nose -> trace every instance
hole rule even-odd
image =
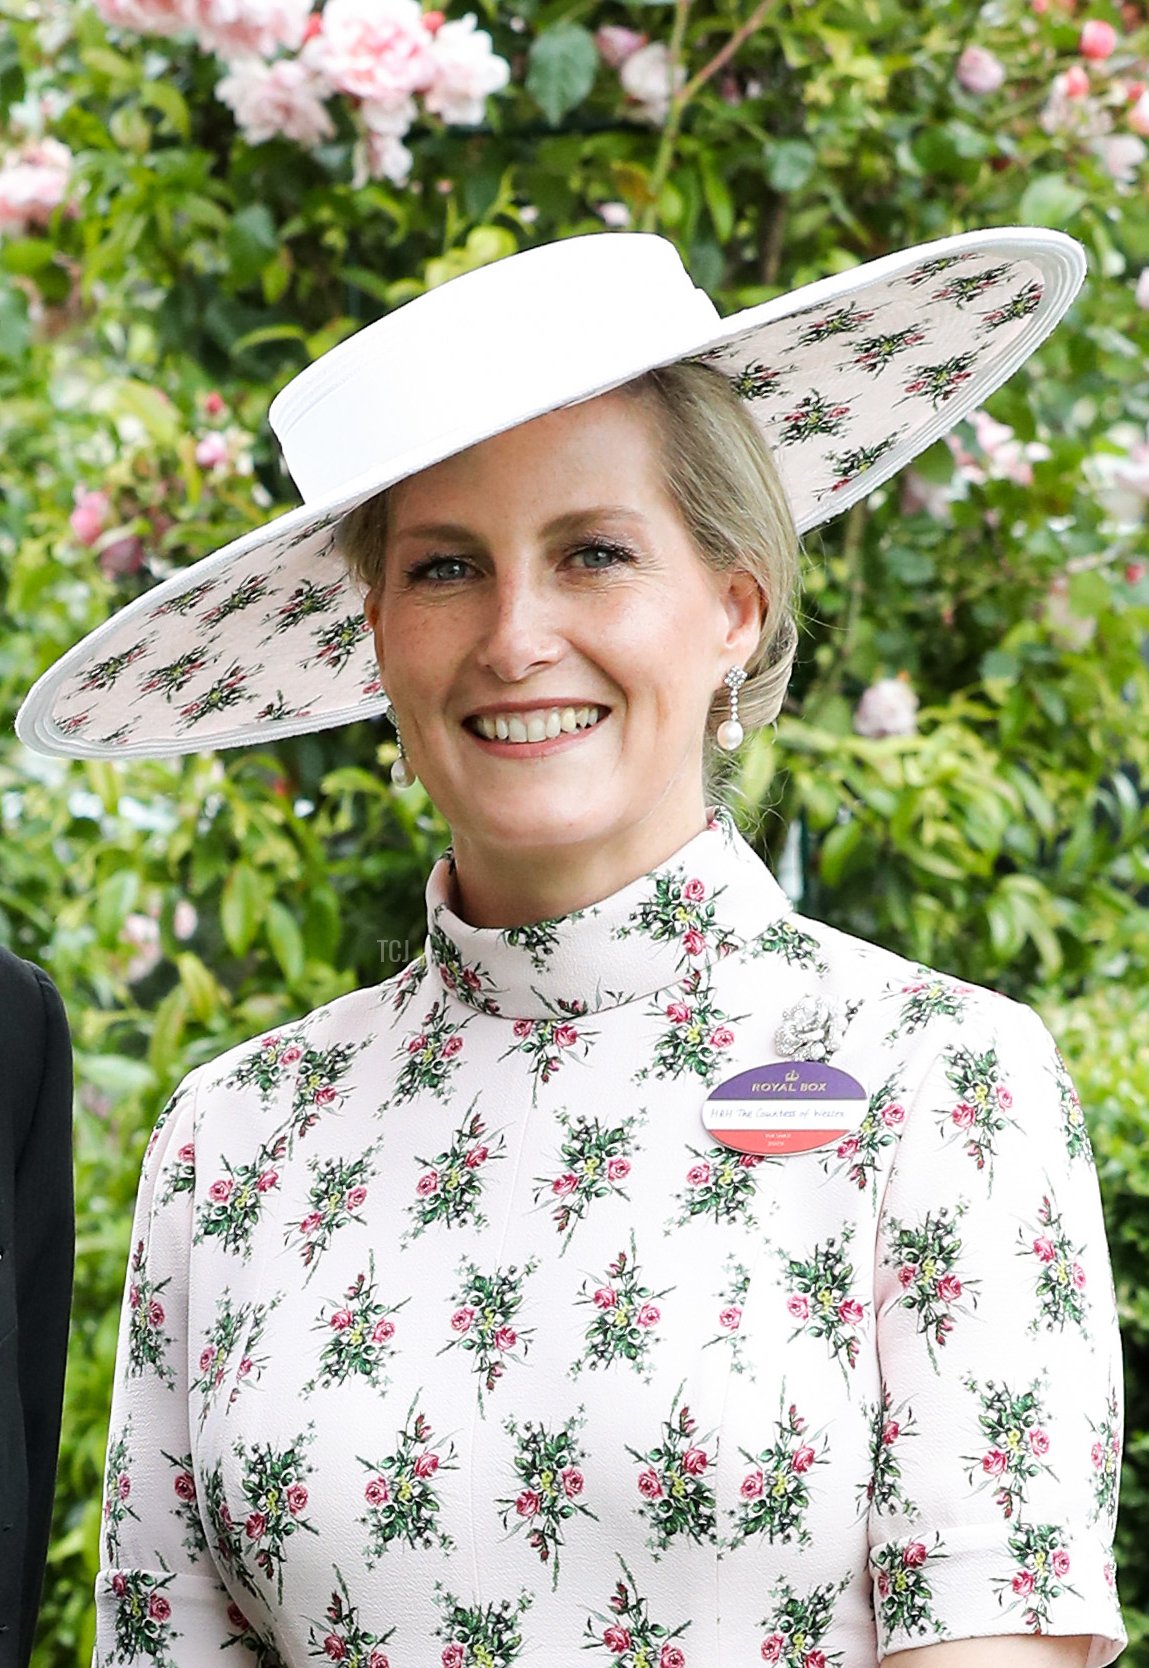
[[[562,656],[563,644],[557,602],[537,574],[519,572],[493,577],[488,590],[477,651],[478,665],[506,684],[522,681],[536,669],[553,664]]]

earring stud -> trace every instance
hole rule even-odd
[[[738,691],[746,681],[747,675],[742,667],[733,667],[726,673],[723,681],[729,691],[730,716],[718,726],[716,737],[717,744],[723,751],[732,752],[740,745],[744,737],[744,732],[738,716]]]

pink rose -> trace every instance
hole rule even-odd
[[[718,1319],[721,1327],[729,1331],[735,1331],[739,1329],[742,1315],[741,1307],[737,1305],[730,1305],[720,1311]]]
[[[705,1451],[696,1447],[692,1447],[685,1452],[682,1458],[682,1469],[685,1474],[691,1476],[698,1476],[704,1473],[709,1463],[708,1457]]]
[[[186,1503],[190,1503],[196,1499],[196,1485],[193,1475],[186,1471],[181,1471],[176,1475],[173,1485],[177,1498]]]
[[[962,1102],[956,1107],[951,1115],[953,1123],[960,1128],[967,1129],[974,1123],[976,1116],[976,1109],[972,1104]]]
[[[1034,1585],[1034,1577],[1031,1571],[1025,1570],[1020,1570],[1013,1576],[1011,1584],[1013,1591],[1020,1596],[1027,1596],[1032,1592]]]
[[[927,1560],[927,1551],[923,1543],[914,1541],[909,1543],[903,1551],[902,1560],[904,1566],[908,1568],[920,1568]]]
[[[727,1048],[734,1042],[734,1034],[732,1030],[725,1026],[716,1028],[711,1034],[710,1041],[715,1048]]]
[[[568,1024],[563,1024],[556,1028],[554,1035],[554,1041],[560,1048],[569,1048],[579,1041],[579,1035],[575,1027]]]
[[[377,102],[391,108],[401,107],[412,93],[429,90],[436,74],[432,47],[433,35],[426,29],[418,0],[331,0],[322,11],[320,31],[309,42],[304,56],[335,88],[363,100]]]
[[[117,1483],[117,1492],[118,1498],[122,1501],[126,1501],[130,1496],[132,1487],[130,1478],[125,1472],[119,1475]]]
[[[165,1312],[162,1304],[157,1300],[152,1300],[148,1307],[148,1322],[153,1327],[158,1328],[163,1325],[165,1318]]]
[[[595,1306],[602,1310],[607,1310],[613,1308],[617,1301],[617,1295],[613,1288],[601,1287],[594,1292],[593,1299]]]
[[[859,1139],[852,1135],[847,1137],[836,1147],[836,1155],[843,1159],[852,1158],[857,1152],[859,1148]]]
[[[628,1629],[619,1624],[611,1624],[603,1632],[603,1643],[613,1654],[621,1656],[627,1653],[631,1647],[631,1635]]]
[[[611,68],[619,68],[625,60],[647,42],[648,36],[623,25],[604,25],[595,30],[595,42],[602,60]]]
[[[313,1095],[313,1100],[316,1105],[326,1106],[334,1103],[336,1099],[336,1090],[330,1085],[318,1088]]]
[[[703,1186],[709,1181],[711,1173],[710,1166],[707,1162],[703,1161],[692,1165],[687,1172],[686,1179],[690,1186]]]
[[[442,1668],[462,1668],[465,1658],[464,1646],[460,1643],[454,1642],[445,1647],[441,1654]]]
[[[999,1476],[1003,1474],[1008,1463],[1006,1454],[996,1447],[991,1449],[982,1457],[982,1471],[991,1476]]]
[[[916,1280],[918,1271],[916,1265],[901,1265],[896,1272],[899,1283],[903,1288],[908,1289]]]
[[[1149,137],[1149,91],[1143,90],[1136,98],[1128,111],[1127,118],[1128,124],[1133,132],[1144,138]],[[1143,564],[1130,564],[1135,567]]]
[[[150,1597],[148,1607],[149,1618],[159,1622],[165,1622],[170,1619],[171,1613],[170,1601],[161,1593],[153,1592]]]
[[[133,1285],[129,1289],[129,1307],[134,1310],[138,1308],[140,1303],[140,1294],[137,1286]]]
[[[302,1057],[302,1050],[297,1044],[291,1044],[282,1053],[281,1060],[283,1064],[288,1065],[297,1063]]]
[[[557,1196],[565,1196],[577,1190],[579,1178],[575,1173],[567,1172],[556,1178],[552,1183],[552,1192]]]
[[[1100,1442],[1096,1442],[1092,1445],[1091,1452],[1091,1460],[1092,1464],[1095,1469],[1101,1469],[1104,1463],[1105,1451],[1103,1446]]]
[[[764,1161],[764,1155],[749,1153],[744,1153],[739,1156],[738,1162],[739,1166],[744,1169],[751,1169],[756,1167]]]
[[[70,527],[78,542],[88,547],[92,547],[107,524],[111,510],[111,502],[107,494],[101,491],[88,491],[79,495],[69,518]]]
[[[1081,1264],[1075,1261],[1071,1267],[1071,1282],[1075,1289],[1080,1291],[1086,1286],[1086,1277],[1085,1272]]]
[[[884,1599],[888,1596],[890,1588],[890,1582],[888,1573],[884,1570],[880,1570],[878,1576],[877,1585],[879,1597]]]
[[[688,1024],[692,1016],[691,1010],[687,1005],[679,1002],[669,1004],[665,1011],[667,1017],[675,1024]]]
[[[432,1452],[424,1451],[415,1460],[413,1470],[416,1477],[423,1479],[433,1476],[439,1466],[439,1457]]]
[[[811,1649],[804,1654],[802,1661],[803,1668],[825,1668],[826,1660],[825,1654],[819,1649]]]
[[[1084,58],[1097,62],[1107,59],[1113,52],[1117,44],[1118,37],[1116,29],[1108,22],[1096,19],[1089,19],[1083,25],[1078,44],[1078,50]]]
[[[253,1367],[253,1363],[251,1357],[245,1356],[240,1361],[237,1370],[237,1377],[243,1378],[249,1375]]]
[[[317,1212],[311,1212],[300,1221],[300,1232],[305,1235],[313,1232],[320,1226],[322,1219],[321,1214]]]
[[[881,1438],[883,1445],[890,1446],[896,1441],[900,1433],[900,1425],[896,1420],[890,1419],[885,1422],[882,1429]]]
[[[706,890],[704,882],[696,877],[688,880],[682,888],[682,897],[686,900],[692,902],[699,902],[705,898]]]
[[[541,1505],[541,1496],[535,1490],[525,1490],[516,1498],[515,1505],[516,1512],[520,1517],[529,1518],[537,1515]]]
[[[233,1183],[231,1179],[221,1178],[212,1183],[209,1189],[209,1196],[214,1203],[226,1203],[230,1198],[233,1188]]]
[[[1012,1107],[1013,1101],[1012,1091],[1004,1084],[998,1083],[996,1086],[996,1097],[1000,1108],[1007,1111]]]
[[[656,1325],[659,1321],[661,1312],[658,1305],[650,1302],[641,1305],[635,1318],[636,1325],[645,1329]]]
[[[450,1317],[450,1326],[453,1331],[459,1334],[464,1334],[469,1331],[474,1318],[475,1312],[474,1308],[469,1306],[461,1306]]]
[[[519,1019],[514,1022],[513,1029],[513,1034],[516,1039],[522,1040],[530,1035],[532,1028],[532,1022],[527,1019]]]
[[[410,1039],[407,1045],[408,1052],[412,1054],[420,1052],[424,1049],[427,1043],[427,1037],[423,1034],[418,1034]]]
[[[463,1038],[457,1035],[453,1035],[447,1039],[443,1047],[443,1054],[445,1058],[450,1058],[455,1056],[463,1047]]]
[[[234,1602],[230,1602],[227,1607],[227,1618],[232,1630],[245,1631],[250,1625],[246,1616]]]
[[[1068,1575],[1070,1568],[1070,1559],[1068,1554],[1063,1548],[1057,1548],[1052,1555],[1052,1564],[1055,1575],[1059,1578],[1063,1578]]]
[[[584,1477],[582,1472],[574,1467],[567,1467],[559,1474],[564,1492],[568,1498],[575,1498],[582,1494],[584,1486]]]
[[[334,1312],[330,1318],[329,1325],[333,1330],[341,1331],[350,1327],[353,1322],[353,1315],[346,1309],[341,1309]]]
[[[756,1500],[762,1496],[764,1485],[764,1477],[761,1470],[756,1469],[745,1476],[740,1486],[740,1493],[742,1498],[748,1500]]]
[[[118,1597],[122,1597],[126,1594],[127,1588],[126,1580],[121,1572],[117,1572],[112,1576],[111,1583],[113,1593]]]
[[[366,1200],[367,1194],[367,1187],[358,1185],[349,1190],[346,1199],[347,1210],[354,1211],[360,1208]]]
[[[630,1160],[625,1157],[618,1156],[609,1158],[606,1171],[608,1180],[615,1182],[623,1180],[629,1175],[631,1167]]]
[[[847,1298],[838,1305],[838,1315],[844,1324],[852,1326],[858,1326],[864,1319],[864,1311],[862,1305],[855,1299]]]
[[[259,1193],[266,1193],[275,1187],[278,1182],[278,1173],[274,1170],[269,1170],[262,1173],[257,1179],[256,1188]]]
[[[652,1500],[660,1499],[663,1494],[662,1482],[657,1472],[648,1467],[639,1474],[636,1483],[638,1491],[645,1499]]]
[[[329,1634],[324,1638],[323,1647],[324,1653],[330,1660],[338,1662],[345,1659],[347,1652],[346,1642],[337,1634]]]
[[[943,1302],[948,1303],[956,1302],[962,1295],[963,1288],[961,1280],[952,1273],[947,1273],[936,1282],[936,1294]]]
[[[394,1334],[395,1329],[394,1324],[389,1318],[383,1317],[376,1322],[372,1331],[372,1343],[381,1344],[388,1342]]]
[[[229,449],[226,437],[218,431],[211,431],[201,438],[195,448],[195,460],[201,469],[217,469],[229,463]]]
[[[468,1150],[464,1162],[466,1167],[473,1169],[480,1167],[486,1160],[490,1152],[486,1145],[480,1145]]]
[[[958,60],[955,73],[959,84],[968,92],[975,95],[983,95],[997,91],[1005,80],[1005,68],[999,60],[991,51],[972,43],[964,49]]]
[[[390,1499],[390,1491],[385,1478],[380,1475],[369,1480],[365,1489],[365,1498],[370,1506],[377,1507],[387,1504]]]
[[[421,1174],[416,1183],[416,1192],[419,1197],[429,1197],[438,1191],[439,1177],[437,1171],[432,1169]]]
[[[889,1128],[898,1128],[905,1122],[905,1107],[896,1103],[882,1109],[881,1115],[883,1123]]]
[[[1048,1452],[1050,1444],[1047,1432],[1042,1427],[1036,1427],[1028,1433],[1028,1439],[1032,1452],[1036,1455],[1043,1455]]]
[[[791,1294],[787,1299],[787,1309],[790,1315],[797,1320],[804,1321],[808,1318],[810,1312],[808,1298],[802,1294]]]
[[[508,1351],[514,1348],[517,1341],[517,1334],[511,1325],[503,1325],[494,1333],[494,1344],[501,1351]]]
[[[781,1660],[785,1644],[785,1638],[781,1635],[774,1633],[767,1637],[761,1645],[761,1656],[767,1663],[775,1663]]]
[[[659,1668],[685,1668],[685,1657],[681,1649],[668,1642],[662,1645],[659,1657]]]
[[[257,1511],[250,1514],[246,1520],[244,1526],[245,1533],[250,1540],[258,1540],[265,1532],[267,1521],[265,1514]]]
[[[301,1483],[290,1484],[285,1495],[290,1515],[297,1516],[307,1505],[309,1496],[306,1486]]]
[[[179,1149],[178,1156],[179,1161],[183,1164],[190,1165],[194,1163],[195,1153],[194,1143],[188,1143]]]
[[[683,935],[682,942],[683,948],[688,956],[697,956],[702,954],[705,948],[705,941],[701,933],[692,928],[687,930]]]
[[[1032,1246],[1033,1253],[1042,1263],[1048,1263],[1056,1257],[1056,1248],[1048,1237],[1043,1236],[1034,1240]]]
[[[800,1475],[808,1471],[815,1461],[815,1452],[811,1446],[802,1446],[795,1451],[791,1459],[791,1470]]]

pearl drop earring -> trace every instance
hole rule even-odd
[[[391,781],[396,787],[403,789],[412,785],[416,779],[403,749],[403,744],[394,708],[388,696],[385,715],[390,719],[395,730],[397,755],[391,767],[390,774]]]
[[[729,691],[730,707],[730,717],[719,725],[716,736],[717,745],[725,751],[732,752],[742,743],[744,732],[738,717],[738,691],[747,678],[745,670],[740,667],[733,667],[725,675],[724,682]]]

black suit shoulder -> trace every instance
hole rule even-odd
[[[0,1668],[24,1668],[30,1654],[50,1529],[59,1436],[74,1257],[74,1203],[72,1157],[73,1058],[68,1022],[62,999],[47,972],[0,945],[0,1159]]]

